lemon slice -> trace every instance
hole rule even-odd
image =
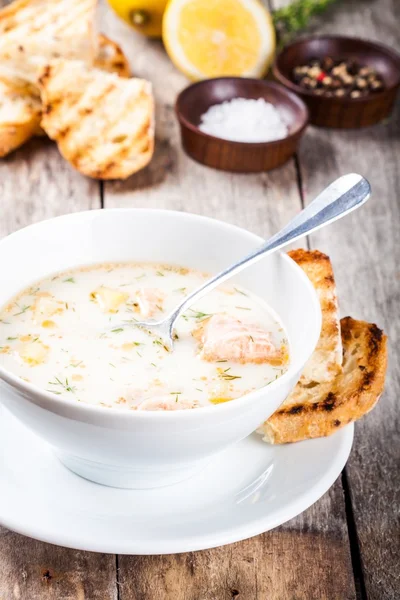
[[[191,79],[195,80],[223,76],[263,77],[273,59],[275,48],[275,32],[270,14],[258,0],[170,0],[163,18],[163,40],[167,51],[175,66]]]

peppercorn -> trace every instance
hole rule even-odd
[[[298,75],[306,74],[308,71],[308,66],[298,66],[294,68],[294,74],[300,74]]]
[[[336,89],[342,88],[342,82],[338,79],[333,79],[330,87],[335,90]]]
[[[364,66],[366,67],[361,67],[358,73],[358,75],[362,77],[366,77],[372,75],[374,75],[374,70],[369,67]]]
[[[332,70],[332,74],[336,76],[338,76],[347,73],[347,68],[345,63],[339,63],[339,65],[335,66]]]
[[[359,70],[359,66],[356,60],[354,59],[350,59],[349,61],[348,59],[346,66],[347,70],[350,75],[357,75],[357,74]]]
[[[324,71],[331,71],[334,66],[334,61],[331,57],[327,56],[322,61],[321,66]]]
[[[383,82],[377,79],[369,83],[369,85],[370,89],[375,92],[383,89]]]
[[[323,86],[328,87],[331,85],[333,80],[332,79],[330,76],[326,76],[322,81]]]
[[[322,73],[322,71],[320,67],[318,66],[314,66],[310,68],[308,72],[308,76],[312,78],[318,78]]]
[[[310,88],[312,85],[312,79],[307,76],[305,77],[303,77],[302,82],[301,81],[303,87],[308,88]]]
[[[317,95],[327,97],[343,97],[348,96],[352,98],[358,98],[384,89],[384,82],[382,78],[373,68],[366,65],[361,66],[355,58],[334,58],[329,55],[320,59],[314,58],[310,58],[307,64],[302,65],[298,65],[293,69],[292,76],[293,81],[301,87],[311,91]]]
[[[340,78],[342,82],[345,86],[351,86],[354,82],[354,77],[348,74],[345,74],[340,77]]]
[[[355,84],[358,89],[365,89],[368,85],[368,84],[367,80],[361,77],[357,77],[355,80]]]

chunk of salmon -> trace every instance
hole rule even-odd
[[[165,298],[165,294],[162,290],[155,288],[141,288],[135,295],[135,299],[133,305],[136,312],[140,313],[141,317],[145,318],[154,316],[157,312],[161,312],[163,309],[163,305]]]
[[[205,361],[214,362],[224,360],[245,364],[250,363],[266,363],[279,366],[285,364],[288,358],[286,348],[276,348],[271,339],[269,332],[258,325],[243,323],[239,320],[226,314],[216,314],[201,322],[198,328],[193,332],[193,336],[200,342],[201,350],[200,355]]]

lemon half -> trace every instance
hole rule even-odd
[[[261,77],[265,75],[273,59],[276,45],[275,32],[270,14],[258,0],[170,0],[163,17],[163,40],[167,51],[174,65],[188,77],[193,80],[224,76]]]

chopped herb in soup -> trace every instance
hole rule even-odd
[[[141,264],[103,264],[96,266],[78,268],[46,278],[21,293],[0,311],[0,364],[21,378],[57,396],[106,407],[118,407],[136,410],[170,410],[194,408],[230,401],[271,383],[285,372],[289,363],[288,344],[284,329],[277,317],[262,299],[236,285],[230,285],[214,290],[183,314],[176,325],[174,351],[170,352],[159,338],[141,329],[121,327],[121,323],[153,318],[160,319],[175,307],[181,299],[202,284],[207,276],[199,271],[165,265]]]

